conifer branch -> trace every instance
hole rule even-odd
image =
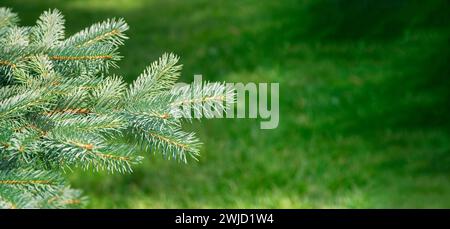
[[[199,112],[208,107],[214,108],[204,113],[209,117],[214,112],[222,112],[231,102],[227,98],[235,95],[222,83],[197,83],[181,88],[174,87],[182,69],[175,54],[165,54],[147,68],[128,86],[120,76],[108,76],[109,67],[117,67],[116,62],[121,58],[117,51],[127,37],[124,33],[129,27],[122,19],[113,19],[95,24],[68,38],[64,38],[64,19],[58,10],[50,10],[43,13],[33,27],[17,27],[18,16],[9,9],[0,8],[0,208],[63,208],[83,206],[86,201],[81,192],[70,188],[61,176],[63,169],[79,167],[86,170],[126,173],[132,172],[132,166],[141,162],[140,151],[160,153],[166,158],[186,162],[191,158],[198,159],[201,144],[195,134],[183,131],[181,119],[189,119],[192,111]],[[190,110],[178,109],[190,105]]]

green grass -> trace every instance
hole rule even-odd
[[[186,164],[163,160],[160,156],[143,152],[146,158],[143,164],[135,167],[134,173],[123,175],[77,171],[68,175],[74,187],[83,189],[90,198],[90,208],[389,208],[450,208],[450,102],[448,29],[437,26],[405,26],[396,36],[383,39],[317,37],[309,27],[311,1],[209,1],[205,0],[185,1],[103,1],[99,0],[85,1],[33,1],[2,1],[1,5],[13,7],[20,15],[24,24],[31,25],[42,11],[49,8],[59,8],[67,18],[67,33],[71,34],[96,21],[111,17],[124,17],[130,25],[130,38],[121,49],[124,58],[115,72],[131,81],[152,61],[163,53],[172,51],[179,55],[184,66],[182,81],[191,81],[194,74],[203,74],[203,79],[236,82],[280,82],[280,126],[273,130],[259,130],[259,119],[241,119],[205,120],[186,127],[197,130],[204,144],[200,161]]]

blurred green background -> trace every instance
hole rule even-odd
[[[203,79],[233,82],[280,82],[280,126],[272,130],[259,130],[259,119],[232,119],[204,120],[185,127],[197,130],[204,144],[200,161],[186,164],[163,160],[160,156],[143,152],[146,158],[144,163],[135,167],[134,173],[125,175],[77,171],[68,175],[74,187],[83,189],[90,198],[88,207],[95,208],[408,208],[450,208],[450,3],[445,0],[418,1],[394,0],[300,0],[266,1],[258,0],[224,1],[192,0],[188,1],[100,0],[57,1],[53,0],[2,0],[0,5],[11,7],[21,15],[23,25],[32,25],[41,12],[50,8],[59,8],[67,19],[67,34],[72,34],[93,23],[112,17],[122,17],[130,24],[129,37],[121,51],[124,58],[114,72],[123,75],[129,83],[152,61],[165,52],[173,52],[181,56],[184,67],[182,81],[192,81],[193,74],[203,74]]]

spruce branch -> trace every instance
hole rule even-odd
[[[65,183],[61,176],[51,171],[38,170],[26,169],[14,169],[10,170],[0,170],[0,190],[5,191],[13,189],[24,192],[29,193],[34,195],[43,196],[54,193],[61,186],[65,184]]]
[[[182,69],[175,54],[165,54],[145,69],[132,84],[127,85],[121,77],[108,75],[109,67],[117,67],[116,63],[121,58],[117,50],[127,37],[124,33],[129,27],[122,19],[113,19],[95,24],[68,38],[64,38],[64,18],[58,10],[50,10],[43,13],[32,28],[17,26],[18,18],[10,9],[0,8],[0,208],[58,208],[81,207],[86,201],[81,192],[70,188],[60,174],[67,169],[78,168],[91,171],[104,170],[109,172],[130,173],[134,165],[140,163],[142,158],[138,153],[142,151],[159,153],[166,158],[186,162],[191,158],[198,159],[201,143],[194,133],[183,131],[182,120],[192,120],[191,113],[202,113],[208,118],[225,110],[234,100],[234,92],[223,83],[194,83],[185,87],[174,87]]]
[[[3,32],[5,28],[15,25],[19,20],[19,19],[16,13],[13,13],[11,9],[7,8],[0,8],[0,38],[3,34]]]
[[[54,10],[45,11],[39,18],[36,26],[32,30],[31,38],[33,44],[39,47],[49,48],[59,44],[64,38],[64,18],[58,10],[54,9]]]
[[[168,90],[174,85],[180,74],[181,69],[181,65],[176,65],[179,59],[178,57],[172,54],[165,54],[157,61],[153,62],[132,84],[127,92],[127,101],[133,102],[153,96],[154,96],[163,91]]]
[[[128,38],[124,33],[128,28],[128,26],[123,19],[109,19],[100,23],[96,23],[89,27],[68,38],[64,43],[64,46],[68,46],[83,47],[92,45],[96,43],[102,42],[114,45],[115,46],[123,45],[123,40]]]
[[[5,35],[2,37],[0,42],[5,45],[4,48],[6,49],[21,48],[25,47],[30,44],[29,43],[29,39],[27,35],[28,33],[28,29],[26,28],[14,26],[12,27],[6,28],[4,31]]]
[[[219,115],[223,112],[226,112],[228,107],[235,101],[234,94],[234,89],[222,83],[196,82],[196,80],[193,84],[171,89],[171,93],[173,97],[173,101],[169,104],[172,115],[176,117],[187,117],[192,118],[192,113],[194,114],[194,118],[200,118],[202,117],[211,118],[215,115]]]

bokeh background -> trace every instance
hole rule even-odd
[[[59,8],[66,17],[68,36],[98,21],[113,17],[123,17],[131,27],[128,33],[130,38],[120,50],[124,58],[119,64],[121,68],[113,71],[131,82],[151,62],[165,52],[173,52],[181,56],[184,67],[182,81],[191,82],[194,74],[203,74],[203,79],[232,82],[280,82],[280,126],[273,130],[259,130],[259,119],[234,119],[204,120],[185,127],[197,131],[204,144],[200,161],[184,164],[164,160],[157,154],[142,152],[146,157],[143,164],[136,166],[134,173],[126,175],[77,171],[67,174],[74,187],[83,189],[90,200],[88,207],[95,208],[410,208],[450,208],[450,2],[445,0],[420,1],[416,0],[285,0],[281,1],[249,0],[235,1],[183,0],[64,0],[1,0],[0,5],[11,7],[21,15],[23,25],[32,25],[42,11],[52,8]]]

